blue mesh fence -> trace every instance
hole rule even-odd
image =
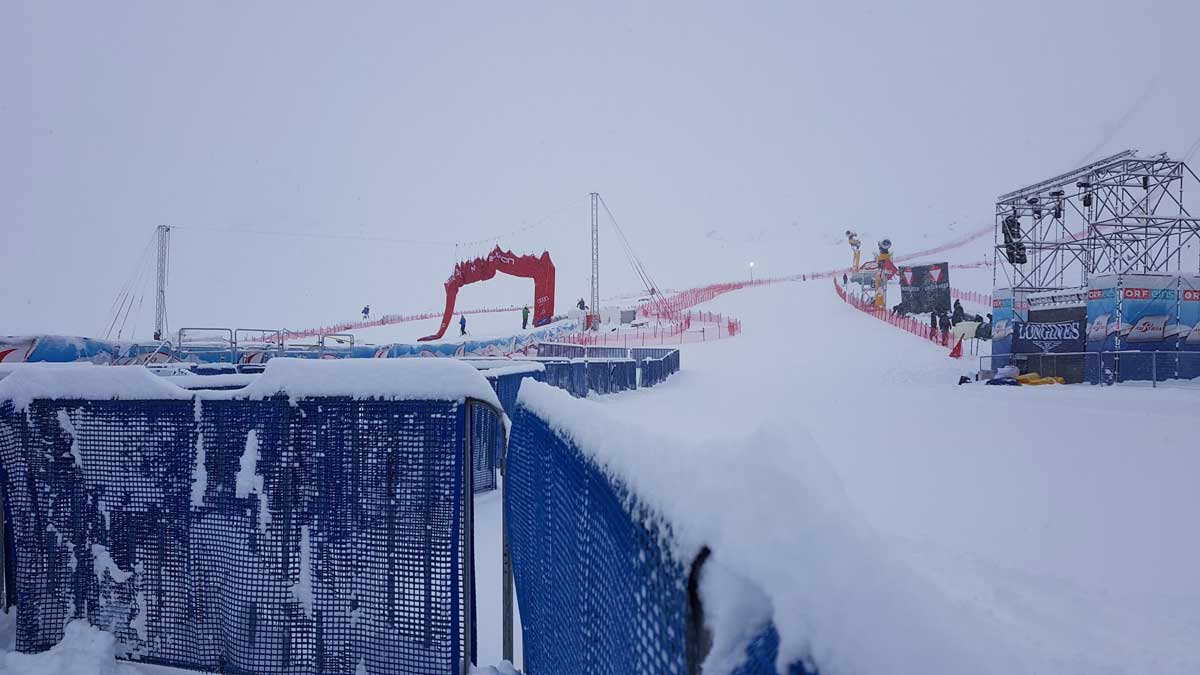
[[[120,658],[225,673],[355,673],[361,665],[370,673],[458,673],[470,632],[462,618],[465,598],[474,596],[462,564],[469,528],[462,500],[464,427],[471,402],[382,401],[327,398],[291,401],[283,397],[268,400],[34,401],[25,412],[0,403],[0,474],[16,552],[17,650],[44,651],[61,639],[66,621],[81,617],[117,636]]]
[[[639,386],[648,387],[657,385],[679,370],[680,364],[680,355],[678,350],[668,350],[668,353],[658,357],[646,358],[640,362],[641,376]]]
[[[517,398],[522,381],[526,378],[532,378],[538,381],[543,381],[544,375],[543,371],[531,370],[527,372],[506,373],[499,375],[491,375],[486,371],[482,372],[488,380],[496,394],[505,413],[512,415],[516,407]]]
[[[682,675],[687,672],[685,641],[688,612],[686,571],[661,548],[659,534],[631,517],[624,506],[627,495],[603,477],[574,447],[560,441],[543,421],[522,408],[518,410],[506,466],[505,507],[522,623],[525,670],[531,675],[558,673],[595,674],[653,673]]]
[[[545,368],[543,375],[543,381],[554,386],[564,389],[576,397],[586,397],[588,392],[587,364],[581,361],[574,362],[548,362],[544,364]]]
[[[646,359],[659,359],[668,356],[672,353],[677,353],[679,350],[675,348],[649,347],[636,347],[630,349],[630,358],[640,362]]]
[[[613,393],[637,388],[637,365],[633,360],[601,360],[599,361],[588,361],[586,365],[588,391],[600,394]]]
[[[626,347],[604,346],[588,346],[586,349],[585,358],[590,359],[625,359],[629,358],[629,351]]]
[[[538,357],[548,357],[574,359],[575,358],[584,358],[587,352],[585,346],[571,344],[549,343],[538,343],[536,346],[536,353]]]
[[[505,442],[503,424],[499,415],[489,406],[473,406],[469,413],[471,417],[473,490],[475,494],[492,491],[498,488],[497,471]]]
[[[698,598],[689,595],[689,570],[702,567],[700,561],[677,562],[664,546],[671,533],[619,483],[613,481],[570,442],[559,437],[546,421],[521,406],[515,416],[506,469],[504,504],[518,601],[521,610],[525,672],[531,675],[571,672],[592,675],[639,673],[684,675],[699,672],[707,642]],[[779,642],[774,626],[768,626],[751,642],[737,675],[774,675]],[[788,669],[788,675],[814,675],[797,663]]]

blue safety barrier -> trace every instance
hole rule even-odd
[[[570,362],[565,361],[561,362],[544,362],[545,369],[543,376],[543,381],[554,386],[567,390],[573,396],[581,398],[586,397],[588,393],[587,364],[581,361]]]
[[[280,395],[270,399],[36,400],[19,410],[9,401],[0,402],[0,480],[15,558],[17,602],[16,648],[23,652],[43,651],[60,641],[67,621],[80,617],[115,634],[119,658],[222,673],[414,673],[460,673],[468,645],[474,654],[472,566],[467,555],[471,527],[464,499],[464,443],[490,406],[473,401],[364,400],[342,397],[293,399]]]
[[[680,351],[676,348],[650,347],[635,347],[629,349],[629,357],[640,363],[646,359],[659,359]]]
[[[638,498],[557,433],[548,422],[521,405],[515,415],[506,466],[504,504],[518,602],[521,612],[525,672],[529,675],[572,673],[595,675],[638,673],[698,673],[707,648],[701,602],[693,592],[705,558],[677,561],[668,549],[671,532]],[[744,663],[735,671],[738,675],[774,675],[779,642],[775,628],[769,625],[748,646]],[[787,672],[791,675],[814,675],[796,663]]]
[[[590,359],[629,359],[629,351],[626,347],[604,346],[586,346],[585,358]]]
[[[545,422],[525,409],[518,408],[506,468],[504,505],[522,623],[525,672],[531,675],[567,673],[686,673],[686,644],[688,611],[686,572],[660,545],[659,531],[648,529],[643,520],[631,517],[625,506],[628,494],[610,482],[571,445],[560,440]]]
[[[552,343],[542,342],[535,345],[535,350],[538,357],[564,358],[569,359],[584,358],[587,353],[587,348],[583,346],[574,344]]]
[[[640,363],[640,370],[641,374],[639,387],[652,387],[664,381],[671,375],[678,371],[680,367],[680,355],[679,350],[668,350],[668,353],[661,356],[644,358]]]
[[[586,364],[588,391],[601,394],[613,393],[637,388],[637,371],[636,362],[627,360],[610,360],[588,361]]]

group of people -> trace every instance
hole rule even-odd
[[[952,310],[949,314],[943,309],[936,309],[930,313],[930,339],[936,341],[940,338],[942,345],[948,345],[950,329],[960,323],[967,322],[977,322],[981,325],[976,329],[976,337],[985,339],[990,338],[992,315],[987,313],[986,320],[980,315],[967,315],[960,302],[957,298],[953,304]]]

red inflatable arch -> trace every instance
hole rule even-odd
[[[534,279],[533,326],[540,326],[551,322],[554,312],[554,299],[555,269],[548,252],[543,252],[540,257],[529,255],[518,256],[510,251],[504,251],[497,246],[487,256],[457,263],[453,273],[445,284],[446,296],[445,308],[440,328],[435,334],[419,338],[419,342],[435,340],[442,338],[453,318],[457,292],[462,286],[492,279],[498,271],[514,276]]]

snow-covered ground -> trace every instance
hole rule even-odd
[[[772,520],[747,525],[794,535],[827,495],[835,495],[837,518],[865,531],[870,543],[854,549],[870,561],[837,559],[837,549],[762,551],[777,562],[771,580],[838,579],[837,568],[887,570],[886,574],[854,584],[862,593],[820,585],[805,590],[820,617],[803,617],[804,608],[780,602],[773,611],[786,641],[809,643],[815,655],[828,655],[827,673],[855,672],[852,665],[899,653],[908,657],[887,672],[958,673],[938,665],[970,663],[971,672],[1040,673],[1200,673],[1200,541],[1194,535],[1196,514],[1200,513],[1200,454],[1194,444],[1197,390],[1131,387],[993,387],[955,384],[978,363],[947,358],[947,350],[868,317],[838,300],[828,280],[762,286],[722,296],[700,308],[741,317],[744,333],[736,339],[683,346],[683,370],[653,389],[593,398],[604,414],[671,439],[676,447],[722,444],[745,451],[747,437],[765,430],[804,441],[795,466],[776,472],[748,460],[741,485],[768,484],[812,467],[813,456],[829,467],[819,491],[802,483],[772,486],[772,494],[793,490],[795,500],[782,504]],[[476,499],[480,663],[500,662],[499,494]],[[882,591],[905,601],[901,608],[919,613],[903,629],[915,641],[903,644],[893,635],[849,631],[856,626],[888,627],[878,615],[907,616],[868,602]],[[958,288],[988,291],[990,269],[950,277]],[[513,315],[469,316],[479,330],[506,331]],[[129,666],[131,673],[164,675],[169,669]],[[430,326],[403,325],[414,336],[431,332]],[[788,462],[787,447],[770,460]]]
[[[739,314],[746,332],[739,339],[685,346],[682,371],[657,388],[598,399],[601,405],[622,419],[696,444],[728,437],[731,449],[758,428],[781,427],[798,436],[809,433],[835,472],[850,504],[878,536],[877,549],[912,572],[897,576],[931,589],[921,607],[939,626],[958,622],[980,628],[966,645],[945,644],[946,650],[1000,662],[976,664],[978,671],[1082,673],[1200,673],[1200,542],[1193,534],[1200,501],[1193,478],[1200,473],[1200,454],[1194,444],[1197,391],[1089,386],[1026,388],[955,385],[978,364],[950,359],[944,349],[861,314],[838,300],[827,282],[770,286],[724,295],[705,308]],[[846,615],[879,611],[850,597],[828,599]],[[936,672],[924,668],[940,654],[912,654],[920,660],[889,672]],[[862,650],[872,650],[887,637],[860,634],[854,638]],[[798,515],[785,512],[761,527],[787,528]],[[822,570],[804,570],[797,555],[796,582]],[[797,494],[795,505],[810,508],[812,502]],[[776,616],[782,624],[797,618]]]

